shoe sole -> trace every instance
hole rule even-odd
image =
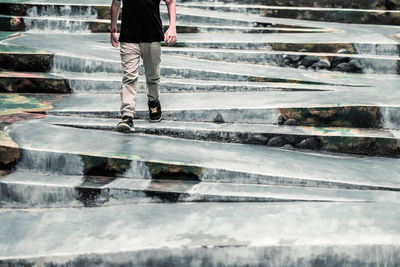
[[[157,120],[152,120],[150,117],[148,118],[150,122],[155,122],[153,123],[160,122],[162,119],[162,114],[161,117]]]
[[[135,129],[130,127],[129,125],[125,124],[121,124],[117,126],[117,131],[123,133],[128,133],[135,132]]]

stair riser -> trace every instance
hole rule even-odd
[[[315,265],[328,266],[330,265],[339,266],[345,262],[352,266],[395,266],[399,264],[400,260],[399,256],[400,250],[397,246],[383,245],[347,245],[343,246],[339,245],[333,246],[300,246],[290,245],[272,246],[223,245],[209,247],[177,249],[156,249],[117,253],[109,253],[93,254],[74,256],[52,256],[36,258],[7,259],[3,261],[6,264],[21,266],[33,266],[43,264],[56,267],[68,266],[77,267],[84,265],[91,266],[102,264],[102,266],[108,266],[118,264],[122,266],[206,266],[214,267],[221,266],[234,266],[239,262],[251,266],[261,266],[266,264],[269,266],[297,266],[302,267]]]
[[[7,15],[18,16],[65,16],[79,18],[98,18],[98,11],[102,12],[105,7],[100,6],[76,5],[68,5],[46,4],[17,3],[0,3],[1,14]],[[108,17],[110,13],[110,7],[108,9]]]
[[[339,9],[335,10],[305,10],[293,8],[289,9],[290,8],[258,7],[236,7],[224,6],[200,5],[184,5],[187,7],[204,10],[216,10],[222,12],[226,12],[254,14],[269,17],[273,17],[295,19],[300,19],[331,22],[367,24],[399,25],[398,24],[400,20],[398,13],[394,13],[390,11],[382,12],[384,11],[376,11],[372,10],[368,11],[363,10],[361,11],[355,10],[355,11]],[[341,6],[333,6],[336,8]]]
[[[0,3],[0,8],[3,10],[2,14],[16,16],[41,17],[45,17],[49,16],[53,17],[58,16],[62,16],[70,18],[110,19],[111,10],[110,6],[88,6],[70,5],[38,4]],[[193,23],[226,26],[238,26],[251,27],[256,25],[256,23],[252,22],[211,17],[181,14],[178,11],[177,16],[177,21],[184,23]],[[169,17],[168,12],[162,10],[160,13],[162,21],[169,22]]]
[[[262,64],[269,64],[281,66],[285,66],[285,55],[291,55],[280,53],[273,54],[257,53],[244,53],[220,52],[194,51],[172,50],[164,50],[164,54],[177,55],[183,55],[196,58],[219,61],[238,62]],[[400,74],[400,60],[355,57],[355,59],[362,65],[363,72],[372,73]],[[332,63],[334,56],[316,56],[321,60],[327,60]],[[340,55],[339,55],[336,57],[345,57]],[[307,56],[304,53],[302,57]]]
[[[357,43],[281,43],[245,42],[231,42],[227,41],[225,42],[178,42],[174,47],[203,48],[239,49],[245,50],[248,49],[256,50],[254,49],[264,49],[278,51],[286,51],[297,52],[302,49],[305,49],[309,52],[332,53],[337,53],[340,49],[347,49],[350,53],[359,54],[381,55],[396,56],[400,56],[400,45],[394,44]]]
[[[81,32],[104,33],[110,32],[108,31],[109,22],[103,21],[89,21],[73,19],[57,20],[44,18],[26,17],[13,17],[0,17],[0,30],[5,31],[36,31],[43,32],[41,31],[70,32]],[[176,27],[177,33],[187,33],[210,32],[231,32],[254,33],[277,33],[281,32],[294,33],[304,32],[305,31],[294,30],[283,31],[276,29],[244,27],[246,28],[231,28],[221,25],[218,28],[218,25],[201,25],[197,26],[186,25],[182,21],[183,25],[177,25]],[[164,24],[163,28],[164,32],[168,28],[168,24]]]
[[[39,72],[49,72],[51,69],[51,64],[53,60],[53,55],[49,54],[32,54],[10,53],[4,53],[0,55],[0,69],[11,71],[21,71],[32,72],[30,71]]]
[[[181,68],[165,66],[161,66],[160,73],[162,77],[210,80],[217,80],[247,82],[280,82],[285,83],[285,82],[305,84],[327,84],[325,83],[290,79],[253,76],[222,72],[207,71],[207,70],[191,68]],[[85,59],[73,57],[55,55],[53,65],[53,70],[55,73],[70,72],[86,72],[90,73],[101,72],[123,73],[120,61],[106,61],[91,59]],[[144,67],[141,65],[138,72],[142,75],[144,74]]]
[[[328,10],[307,10],[285,9],[263,8],[260,13],[262,16],[271,17],[283,18],[308,20],[328,22],[353,23],[362,24],[398,25],[400,24],[400,17],[399,13],[382,12],[368,11],[354,11],[340,10],[336,11]]]
[[[386,187],[370,185],[354,184],[349,183],[325,180],[313,180],[306,177],[298,178],[274,176],[240,172],[223,169],[205,167],[175,163],[166,163],[150,161],[144,161],[132,159],[132,155],[126,158],[118,158],[107,156],[95,155],[85,155],[71,154],[59,152],[49,152],[25,149],[20,149],[21,155],[15,168],[21,171],[30,171],[48,173],[54,173],[68,175],[104,175],[108,173],[113,177],[117,176],[125,178],[146,179],[192,180],[196,179],[202,182],[207,182],[251,184],[283,185],[317,187],[350,189],[389,190],[400,190],[400,187]],[[12,148],[2,145],[1,148],[6,151]]]
[[[55,17],[60,16],[78,19],[80,18],[85,19],[89,18],[94,19],[104,19],[108,20],[111,19],[110,15],[111,13],[110,6],[95,6],[63,5],[56,5],[52,4],[48,5],[38,4],[28,4],[0,3],[0,7],[3,11],[2,14],[14,16],[28,17],[32,18],[39,17]],[[257,22],[210,17],[194,15],[180,14],[178,11],[177,16],[177,21],[184,24],[187,23],[192,24],[192,23],[216,26],[234,26],[243,27],[266,26],[271,26],[271,24],[257,24]],[[168,12],[161,10],[161,19],[168,24],[169,18]],[[245,9],[246,12],[256,14],[260,13],[260,9]],[[229,9],[221,11],[230,11]],[[96,28],[99,26],[94,26],[92,27]],[[203,26],[198,29],[204,28]]]
[[[78,185],[74,187],[53,186],[29,184],[19,184],[3,182],[0,181],[0,207],[7,208],[27,208],[72,207],[82,207],[105,206],[127,204],[149,203],[180,202],[266,202],[299,201],[307,201],[301,198],[285,199],[262,197],[257,197],[245,196],[204,194],[188,193],[168,191],[169,192],[157,191],[152,189],[144,190],[110,188],[82,187]],[[309,201],[318,201],[327,202],[324,198],[319,199],[317,198]]]
[[[345,262],[352,266],[397,266],[400,262],[400,249],[394,245],[353,245],[317,246],[303,245],[299,246],[293,245],[269,246],[225,245],[208,247],[205,246],[199,247],[180,249],[176,248],[172,249],[156,249],[135,251],[119,253],[104,253],[73,256],[51,256],[36,258],[7,259],[2,262],[11,266],[33,266],[43,264],[56,267],[68,266],[77,267],[84,265],[91,266],[102,264],[101,266],[109,266],[117,263],[121,266],[207,266],[213,267],[222,266],[234,266],[239,262],[251,266],[262,266],[266,264],[269,266],[297,266],[302,267],[315,265],[328,266],[330,265],[339,266]]]
[[[238,20],[226,19],[222,18],[210,17],[191,15],[181,14],[180,15],[178,11],[177,16],[177,21],[179,21],[182,23],[188,23],[205,24],[209,25],[228,26],[233,26],[252,27],[256,26],[256,22],[251,22]],[[168,22],[169,21],[169,17],[168,12],[161,12],[161,18],[164,22]]]
[[[297,1],[289,0],[182,0],[179,2],[186,3],[211,3],[209,4],[218,3],[237,4],[260,5],[275,6],[308,7],[337,8],[343,8],[366,9],[382,9],[395,10],[400,8],[400,4],[394,1],[376,0],[361,0],[357,1],[337,0],[295,0]]]
[[[96,73],[94,72],[122,73],[122,67],[120,61],[106,61],[91,59],[85,59],[66,56],[43,54],[5,54],[0,57],[0,68],[9,70],[35,72],[48,72],[51,68],[55,72],[61,73],[64,71],[73,72]],[[183,55],[201,59],[236,62],[247,62],[261,64],[268,64],[284,66],[285,55],[292,55],[289,53],[286,54],[282,53],[266,53],[241,53],[215,52],[195,51],[173,50],[164,49],[163,54],[170,55]],[[400,60],[383,59],[356,57],[357,61],[360,62],[364,72],[387,73],[400,73]],[[321,60],[327,60],[331,62],[334,56],[317,56]],[[140,74],[144,73],[143,67]]]
[[[57,93],[62,94],[71,92],[71,90],[64,79],[50,78],[36,77],[38,78],[22,77],[0,77],[0,93]]]
[[[161,93],[200,92],[243,92],[266,91],[322,91],[325,89],[321,89],[309,87],[294,87],[288,88],[283,85],[263,85],[257,84],[251,85],[250,83],[238,84],[220,84],[216,83],[204,84],[189,83],[187,84],[182,81],[182,83],[176,82],[166,82],[165,80],[161,82],[159,89]],[[98,93],[116,94],[120,92],[122,76],[120,80],[103,81],[99,80],[69,79],[66,80],[70,88],[76,93],[93,93],[100,94]],[[143,93],[147,93],[147,87],[145,81],[138,81],[138,92]]]

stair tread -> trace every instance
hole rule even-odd
[[[55,190],[64,190],[80,188],[122,191],[127,192],[132,191],[186,194],[184,201],[198,201],[197,196],[209,197],[213,196],[228,200],[235,197],[240,198],[246,198],[251,201],[270,201],[274,200],[285,201],[324,201],[347,202],[387,202],[389,203],[400,202],[400,192],[376,190],[355,190],[328,188],[262,185],[234,183],[225,183],[166,180],[155,180],[128,178],[117,178],[89,177],[43,173],[27,172],[16,171],[4,177],[0,180],[0,184],[13,187],[13,190],[23,190],[28,187],[35,188],[39,191],[42,190],[43,194],[49,194]],[[116,195],[114,200],[118,200],[118,195]],[[35,204],[34,199],[31,204]],[[109,204],[114,204],[111,200]],[[29,202],[29,199],[24,200]]]
[[[234,257],[236,263],[239,260],[248,261],[250,251],[255,253],[251,260],[263,262],[272,258],[275,253],[269,253],[266,257],[263,249],[275,247],[284,250],[290,247],[286,260],[295,262],[299,254],[307,259],[324,248],[328,249],[337,257],[343,253],[347,261],[357,259],[362,248],[373,251],[378,248],[394,256],[398,252],[392,248],[398,246],[399,230],[396,223],[399,219],[398,204],[361,203],[349,205],[345,203],[253,203],[245,204],[223,203],[199,203],[195,205],[189,204],[164,205],[156,204],[127,205],[86,209],[82,208],[17,210],[4,209],[0,211],[1,235],[0,247],[2,251],[7,251],[7,255],[1,255],[1,259],[23,259],[27,261],[48,262],[70,262],[77,258],[86,263],[96,259],[96,263],[103,262],[131,262],[133,257],[141,263],[162,261],[163,257],[172,256],[170,250],[192,253],[191,259],[195,261],[212,253],[223,252],[224,257],[213,260],[226,264],[226,258]]]

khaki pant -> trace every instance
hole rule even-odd
[[[150,101],[158,100],[159,94],[160,70],[161,54],[161,47],[160,42],[144,43],[132,43],[120,42],[120,52],[122,64],[124,72],[120,93],[121,99],[121,112],[122,116],[129,116],[133,117],[135,113],[137,89],[137,84],[139,73],[139,67],[140,57],[142,58],[145,71],[146,81],[148,92],[147,94]]]

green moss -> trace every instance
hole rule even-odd
[[[11,93],[70,93],[71,90],[64,79],[53,77],[45,77],[52,75],[35,74],[33,75],[27,75],[27,77],[12,77],[14,76],[6,77],[0,77],[0,92]]]
[[[331,151],[345,153],[361,154],[365,155],[378,156],[399,156],[399,150],[396,138],[384,138],[362,137],[336,136],[320,136],[319,138],[322,145],[324,149]]]
[[[195,166],[183,165],[174,164],[170,163],[150,162],[146,162],[146,166],[147,166],[151,174],[153,179],[159,179],[182,180],[193,180],[197,181],[201,179],[199,178],[203,171],[203,168]]]
[[[344,106],[340,107],[335,107],[301,108],[284,108],[278,109],[286,121],[286,119],[293,118],[299,121],[301,125],[310,126],[344,127],[354,127],[377,128],[379,127],[380,117],[379,107],[363,106]]]
[[[321,10],[287,9],[262,9],[260,12],[262,16],[271,17],[285,18],[305,20],[310,20],[328,22],[353,23],[368,24],[393,25],[400,25],[400,14],[392,12],[374,11],[357,11],[341,10],[339,9],[335,11],[329,10]]]
[[[6,53],[2,52],[0,54],[0,70],[13,71],[36,72],[45,72],[50,71],[53,58],[53,54],[46,54],[27,52],[10,52]]]
[[[110,176],[114,176],[125,173],[130,166],[131,162],[131,159],[115,158],[105,157],[99,156],[85,155],[81,155],[82,160],[84,164],[84,175]]]
[[[35,97],[26,97],[18,95],[8,95],[0,94],[0,115],[5,113],[8,111],[15,109],[33,109],[38,108],[42,105],[41,104]]]
[[[0,131],[0,168],[10,169],[14,166],[21,155],[21,151],[18,147],[18,146],[11,138],[6,132]]]
[[[19,34],[18,32],[4,31],[0,31],[0,40],[4,40],[15,36],[18,36]]]
[[[325,84],[325,83],[309,81],[296,80],[292,79],[272,78],[268,77],[254,76],[250,76],[248,79],[249,82],[264,82],[281,83],[304,84],[317,85],[321,85]]]
[[[336,53],[341,49],[345,49],[352,53],[356,53],[355,49],[353,45],[354,44],[346,43],[271,43],[269,44],[268,44],[272,50],[279,51],[298,51],[302,49],[307,49],[307,51],[311,52],[315,52]]]
[[[10,16],[0,15],[0,31],[13,31],[11,32],[20,31],[25,31],[25,25],[22,17],[16,17]]]

